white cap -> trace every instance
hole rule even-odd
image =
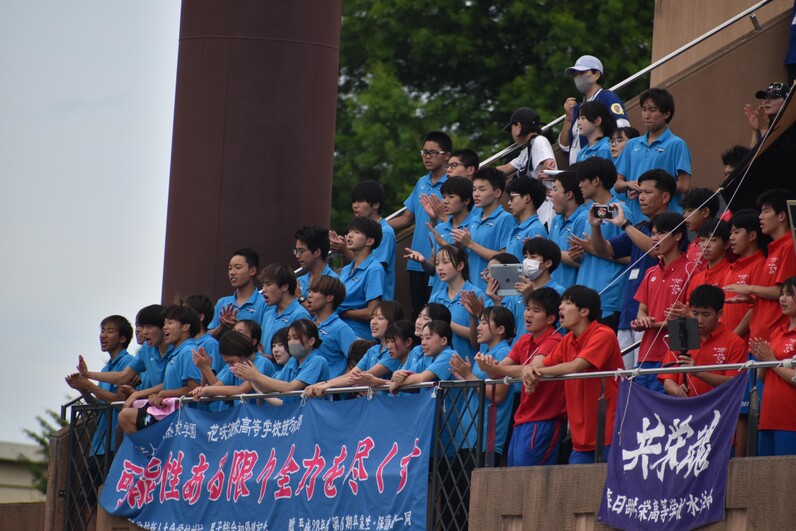
[[[585,55],[578,58],[575,65],[565,70],[565,75],[569,76],[573,76],[577,73],[592,70],[596,70],[604,74],[603,65],[599,59],[590,55]]]

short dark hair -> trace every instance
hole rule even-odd
[[[716,217],[720,206],[720,202],[717,194],[708,188],[692,188],[683,198],[680,203],[684,209],[695,209],[708,208],[709,212],[709,217]]]
[[[274,345],[282,345],[287,351],[288,347],[288,335],[289,327],[283,327],[274,333],[271,339],[271,346],[272,350]]]
[[[452,141],[450,137],[445,133],[440,131],[434,131],[428,133],[424,138],[423,143],[428,142],[433,142],[437,143],[442,151],[447,152],[451,152],[453,147]]]
[[[354,368],[364,356],[370,348],[371,348],[378,343],[376,341],[372,340],[357,339],[350,344],[348,353],[347,354],[347,364],[350,369]]]
[[[155,304],[154,305],[150,305],[143,308],[137,313],[136,320],[136,324],[143,326],[154,326],[162,328],[164,324],[163,312],[165,308],[163,305]]]
[[[374,306],[374,312],[379,309],[383,317],[390,323],[404,319],[404,310],[400,303],[396,301],[391,301],[381,300]]]
[[[600,117],[602,123],[598,126],[605,137],[610,137],[613,133],[616,127],[616,118],[611,113],[606,105],[599,101],[595,100],[591,100],[583,103],[579,109],[579,116],[583,116],[589,121],[593,123]]]
[[[599,178],[603,186],[607,190],[611,190],[617,180],[617,171],[615,166],[612,161],[599,157],[592,157],[581,162],[577,170],[577,178],[579,183],[585,180],[590,181],[595,178]]]
[[[506,175],[501,171],[493,167],[482,167],[473,175],[473,182],[476,180],[483,180],[488,182],[493,189],[503,191],[505,188]]]
[[[371,238],[375,241],[374,242],[371,248],[374,249],[380,245],[383,235],[381,225],[373,219],[361,217],[355,217],[348,223],[348,231],[357,231],[363,233],[366,237],[366,239]]]
[[[322,342],[319,336],[317,325],[311,319],[298,319],[290,324],[288,327],[288,332],[293,331],[302,342],[313,338],[316,340],[314,345],[313,350],[317,349],[321,346]]]
[[[320,249],[320,258],[325,260],[330,250],[330,244],[329,240],[328,229],[318,226],[311,226],[307,225],[300,228],[294,234],[295,239],[303,242],[311,253]]]
[[[715,218],[708,218],[699,229],[697,236],[701,238],[704,237],[717,237],[726,242],[729,240],[730,232],[731,229],[730,224],[725,221]]]
[[[735,145],[723,152],[721,156],[722,163],[726,166],[731,166],[734,170],[751,151],[751,148],[740,145]]]
[[[584,198],[581,190],[579,186],[579,180],[576,171],[571,171],[571,169],[562,172],[555,176],[555,181],[558,181],[565,193],[570,192],[573,194],[573,198],[578,205],[582,205],[584,202]]]
[[[643,92],[639,97],[639,102],[642,107],[646,101],[652,101],[661,113],[670,113],[666,120],[667,125],[671,121],[675,113],[675,108],[674,99],[671,93],[665,89],[654,87]]]
[[[725,295],[723,290],[719,287],[707,284],[703,284],[696,287],[690,294],[689,303],[692,308],[711,308],[718,312],[722,310],[725,300]]]
[[[264,267],[259,276],[260,281],[263,283],[268,282],[276,284],[279,287],[287,286],[287,292],[291,295],[295,293],[297,284],[297,279],[292,269],[284,264],[276,263],[272,263]]]
[[[189,335],[191,338],[197,335],[201,329],[199,315],[192,307],[174,304],[167,307],[163,312],[163,316],[164,320],[173,320],[177,321],[181,324],[189,324]]]
[[[425,308],[429,316],[432,321],[438,321],[436,320],[444,321],[450,324],[452,317],[450,310],[445,306],[441,304],[437,303],[430,302],[425,305],[421,310]]]
[[[645,181],[655,181],[655,188],[663,192],[670,194],[670,203],[676,193],[677,180],[670,174],[664,170],[660,169],[653,169],[645,172],[640,175],[637,182],[640,184]]]
[[[424,328],[428,328],[430,332],[438,335],[448,340],[448,346],[452,346],[452,331],[450,323],[440,320],[432,320],[424,325]]]
[[[258,253],[254,249],[250,248],[240,248],[233,251],[232,256],[242,256],[245,260],[250,268],[254,268],[259,272],[260,266],[260,261]]]
[[[259,323],[253,320],[246,319],[242,319],[237,322],[246,327],[251,337],[251,339],[254,343],[255,347],[260,344],[262,337],[262,329]]]
[[[414,322],[405,319],[392,322],[387,328],[384,335],[385,339],[394,339],[399,338],[403,340],[412,339],[413,345],[419,344],[418,338],[415,336],[414,329]]]
[[[592,322],[598,320],[601,316],[601,301],[599,293],[593,289],[582,285],[573,285],[566,290],[562,296],[562,301],[568,301],[575,305],[578,309],[586,309],[589,311],[588,320]]]
[[[354,202],[364,201],[371,205],[378,204],[379,205],[376,211],[380,213],[386,199],[386,193],[383,186],[378,181],[372,180],[363,180],[356,185],[352,191],[351,197],[351,201]]]
[[[466,149],[460,149],[452,152],[450,157],[456,157],[466,167],[473,167],[478,168],[480,163],[479,158],[477,154],[474,150],[465,148]]]
[[[540,208],[546,199],[546,189],[543,183],[536,179],[525,177],[514,177],[505,188],[506,194],[516,193],[522,196],[530,196],[532,204],[537,211]]]
[[[687,232],[687,228],[684,222],[683,216],[674,212],[667,211],[656,215],[650,220],[650,227],[660,233],[672,232],[672,235],[679,234],[685,237]]]
[[[250,338],[239,332],[232,330],[224,334],[219,341],[219,351],[222,356],[233,356],[243,358],[250,358],[254,356],[256,349]]]
[[[730,223],[733,228],[743,229],[749,232],[755,232],[757,235],[757,244],[762,249],[766,247],[766,238],[761,229],[758,214],[754,209],[741,209],[732,216]]]
[[[516,336],[516,327],[514,315],[510,310],[502,306],[492,306],[490,307],[485,307],[481,313],[480,318],[486,320],[488,324],[491,319],[497,327],[503,326],[505,329],[504,339],[510,342]]]
[[[178,303],[193,308],[200,316],[202,328],[206,329],[212,321],[214,314],[214,306],[211,300],[207,297],[203,295],[189,295],[178,301]]]
[[[457,245],[450,245],[450,244],[441,247],[437,253],[444,253],[454,266],[456,269],[461,262],[464,266],[461,272],[462,276],[465,280],[469,280],[469,264],[466,252],[463,248]]]
[[[100,326],[103,327],[109,324],[115,326],[120,336],[126,338],[122,342],[122,346],[127,349],[133,337],[133,328],[128,319],[120,315],[111,315],[106,317],[101,321]]]
[[[530,254],[541,255],[544,261],[548,260],[552,261],[549,270],[551,273],[558,268],[561,261],[561,249],[555,242],[546,238],[536,237],[526,241],[523,246],[523,255]]]
[[[333,277],[329,275],[320,275],[311,281],[309,289],[311,291],[316,291],[325,296],[332,295],[333,297],[333,306],[336,310],[344,301],[346,296],[346,289],[344,283],[338,278]]]
[[[558,316],[560,304],[561,304],[561,296],[555,289],[548,287],[543,287],[538,289],[533,290],[525,296],[525,301],[526,305],[535,304],[539,305],[548,316],[553,315]]]
[[[793,195],[791,191],[786,189],[771,189],[763,192],[758,196],[755,203],[757,208],[761,209],[765,206],[769,206],[776,214],[787,213],[787,200],[792,199]]]
[[[448,195],[456,195],[465,203],[468,211],[472,210],[473,204],[473,185],[471,180],[465,177],[450,177],[440,186],[440,192],[443,196]]]
[[[491,257],[490,261],[495,260],[504,265],[513,264],[517,264],[521,263],[520,259],[512,254],[504,252],[495,254]]]
[[[640,136],[640,132],[635,128],[631,126],[626,126],[624,127],[617,127],[614,134],[619,133],[623,133],[629,139],[635,138]]]

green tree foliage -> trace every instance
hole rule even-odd
[[[579,55],[592,54],[601,58],[606,70],[606,88],[649,64],[654,3],[628,0],[604,0],[592,3],[570,0],[344,0],[343,7],[332,227],[343,228],[350,217],[350,190],[361,178],[379,179],[387,189],[388,201],[384,213],[397,209],[423,171],[418,152],[423,135],[429,130],[444,130],[452,136],[455,147],[473,148],[484,158],[512,142],[502,129],[514,108],[528,105],[539,112],[545,122],[562,114],[565,97],[578,96],[571,80],[562,73]],[[643,81],[620,92],[623,99],[630,99],[644,88]]]
[[[24,465],[34,477],[34,486],[43,493],[46,493],[48,480],[47,471],[47,465],[49,456],[50,436],[68,423],[60,418],[59,414],[51,410],[47,410],[44,416],[38,415],[36,419],[41,430],[38,432],[27,429],[23,429],[24,433],[40,447],[39,452],[41,459],[34,461],[23,455],[18,455],[18,461]]]

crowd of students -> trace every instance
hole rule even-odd
[[[569,70],[584,101],[566,100],[567,119],[558,141],[571,159],[567,170],[559,171],[537,113],[525,107],[514,112],[506,129],[524,147],[515,159],[500,167],[479,167],[478,155],[469,149],[455,150],[445,132],[427,134],[419,152],[425,169],[399,216],[387,221],[380,215],[386,194],[378,181],[361,181],[351,193],[353,217],[344,236],[317,226],[298,227],[293,252],[302,273],[298,278],[287,264],[260,265],[256,250],[245,248],[232,251],[228,271],[233,294],[213,302],[198,294],[168,306],[153,305],[140,309],[133,328],[123,316],[110,316],[101,323],[100,346],[111,358],[101,371],[90,371],[82,359],[66,382],[90,400],[125,400],[117,422],[126,434],[143,428],[168,414],[165,397],[223,397],[242,393],[303,391],[306,397],[322,397],[335,387],[386,385],[395,395],[411,384],[438,380],[521,377],[522,385],[497,384],[487,395],[497,406],[495,449],[509,466],[555,464],[568,430],[573,445],[569,463],[595,462],[598,399],[604,392],[608,405],[605,428],[606,454],[610,449],[618,384],[611,378],[545,382],[542,377],[581,372],[743,362],[749,356],[766,361],[796,355],[796,259],[786,210],[787,190],[769,190],[756,199],[757,209],[722,211],[715,191],[693,186],[689,146],[668,129],[676,108],[670,92],[653,87],[640,95],[644,135],[629,126],[621,100],[603,88],[602,63],[585,55]],[[796,393],[793,368],[761,371],[760,454],[796,454]],[[634,383],[681,398],[706,393],[731,377],[731,370],[637,377]],[[415,223],[411,246],[404,250],[411,289],[411,312],[395,301],[395,231]],[[670,351],[664,335],[668,318],[695,317],[702,346],[685,357]],[[503,296],[490,267],[518,263],[523,272],[513,295]],[[766,102],[787,96],[787,89],[775,84],[756,95]],[[730,171],[749,150],[735,146],[722,159]],[[745,455],[745,417],[741,415],[735,455]],[[337,272],[326,262],[331,250],[346,264]],[[217,411],[233,403],[198,401],[198,406]],[[133,338],[141,346],[135,357],[126,351]],[[746,112],[758,132],[763,117]],[[299,398],[268,399],[273,406]],[[621,348],[641,345],[622,357]]]

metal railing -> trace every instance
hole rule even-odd
[[[493,384],[512,384],[522,381],[516,377],[497,380],[453,381],[432,382],[405,386],[402,390],[436,388],[433,453],[431,459],[428,528],[457,531],[467,528],[471,474],[475,468],[489,466],[488,454],[495,449],[486,446],[487,433],[485,417],[488,401],[485,386]],[[107,422],[105,432],[99,432],[97,419],[122,406],[122,401],[109,404],[71,404],[69,461],[65,519],[65,530],[82,530],[91,528],[97,497],[97,489],[103,483],[111,464],[113,443],[116,433]],[[604,379],[630,378],[645,374],[662,374],[689,373],[720,370],[749,370],[756,383],[758,369],[796,366],[796,359],[788,359],[781,361],[718,365],[689,366],[576,373],[552,377],[543,377],[540,381],[562,381],[599,378]],[[240,400],[244,401],[291,396],[303,396],[303,390],[284,393],[261,393],[203,399],[199,402]],[[755,455],[758,411],[757,386],[753,385],[751,398],[749,440],[750,455]],[[358,386],[326,390],[328,395],[359,393],[370,395],[374,392],[387,390],[387,386]],[[595,403],[598,429],[606,424]],[[603,454],[598,430],[596,455]],[[194,402],[189,397],[180,403]]]

